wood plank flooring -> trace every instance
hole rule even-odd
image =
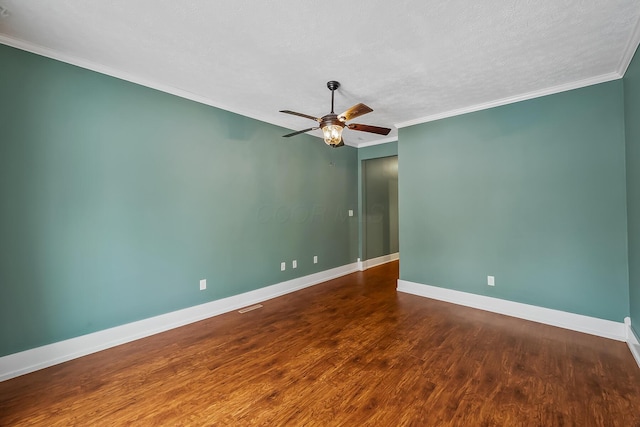
[[[395,262],[331,281],[263,303],[264,307],[244,314],[229,313],[0,383],[0,426],[30,425],[59,426],[171,425],[184,426],[534,426],[640,426],[640,371],[624,343],[395,292],[399,264]]]

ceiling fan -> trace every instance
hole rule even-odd
[[[322,129],[325,143],[333,148],[345,145],[342,136],[342,131],[346,127],[352,130],[361,131],[383,135],[388,135],[391,129],[375,126],[351,123],[347,125],[346,121],[350,120],[373,111],[371,108],[362,103],[356,104],[338,116],[334,111],[334,91],[340,87],[340,83],[336,81],[328,81],[327,86],[331,92],[331,112],[319,118],[309,115],[288,110],[280,110],[280,112],[307,118],[319,122],[319,126],[313,127],[288,134],[282,137],[291,137],[303,133],[318,129]]]

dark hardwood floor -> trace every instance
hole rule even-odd
[[[640,371],[624,343],[396,292],[397,262],[344,277],[263,303],[263,308],[243,314],[229,313],[0,383],[0,425],[93,426],[137,425],[324,426],[640,426]]]

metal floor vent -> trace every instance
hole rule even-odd
[[[238,312],[243,314],[263,307],[263,305],[261,304],[255,304],[257,305],[250,306],[242,309],[238,311]]]

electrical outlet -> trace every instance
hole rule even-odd
[[[205,290],[207,285],[206,284],[206,279],[201,279],[199,283],[199,289],[201,290]]]
[[[313,258],[313,263],[316,264],[318,263],[318,258],[319,257],[315,256]]]
[[[286,269],[286,262],[281,262],[281,271],[285,271]]]
[[[487,276],[487,285],[490,286],[495,286],[495,277],[493,276]]]
[[[293,269],[297,268],[297,260],[293,260],[292,263],[292,267]]]

